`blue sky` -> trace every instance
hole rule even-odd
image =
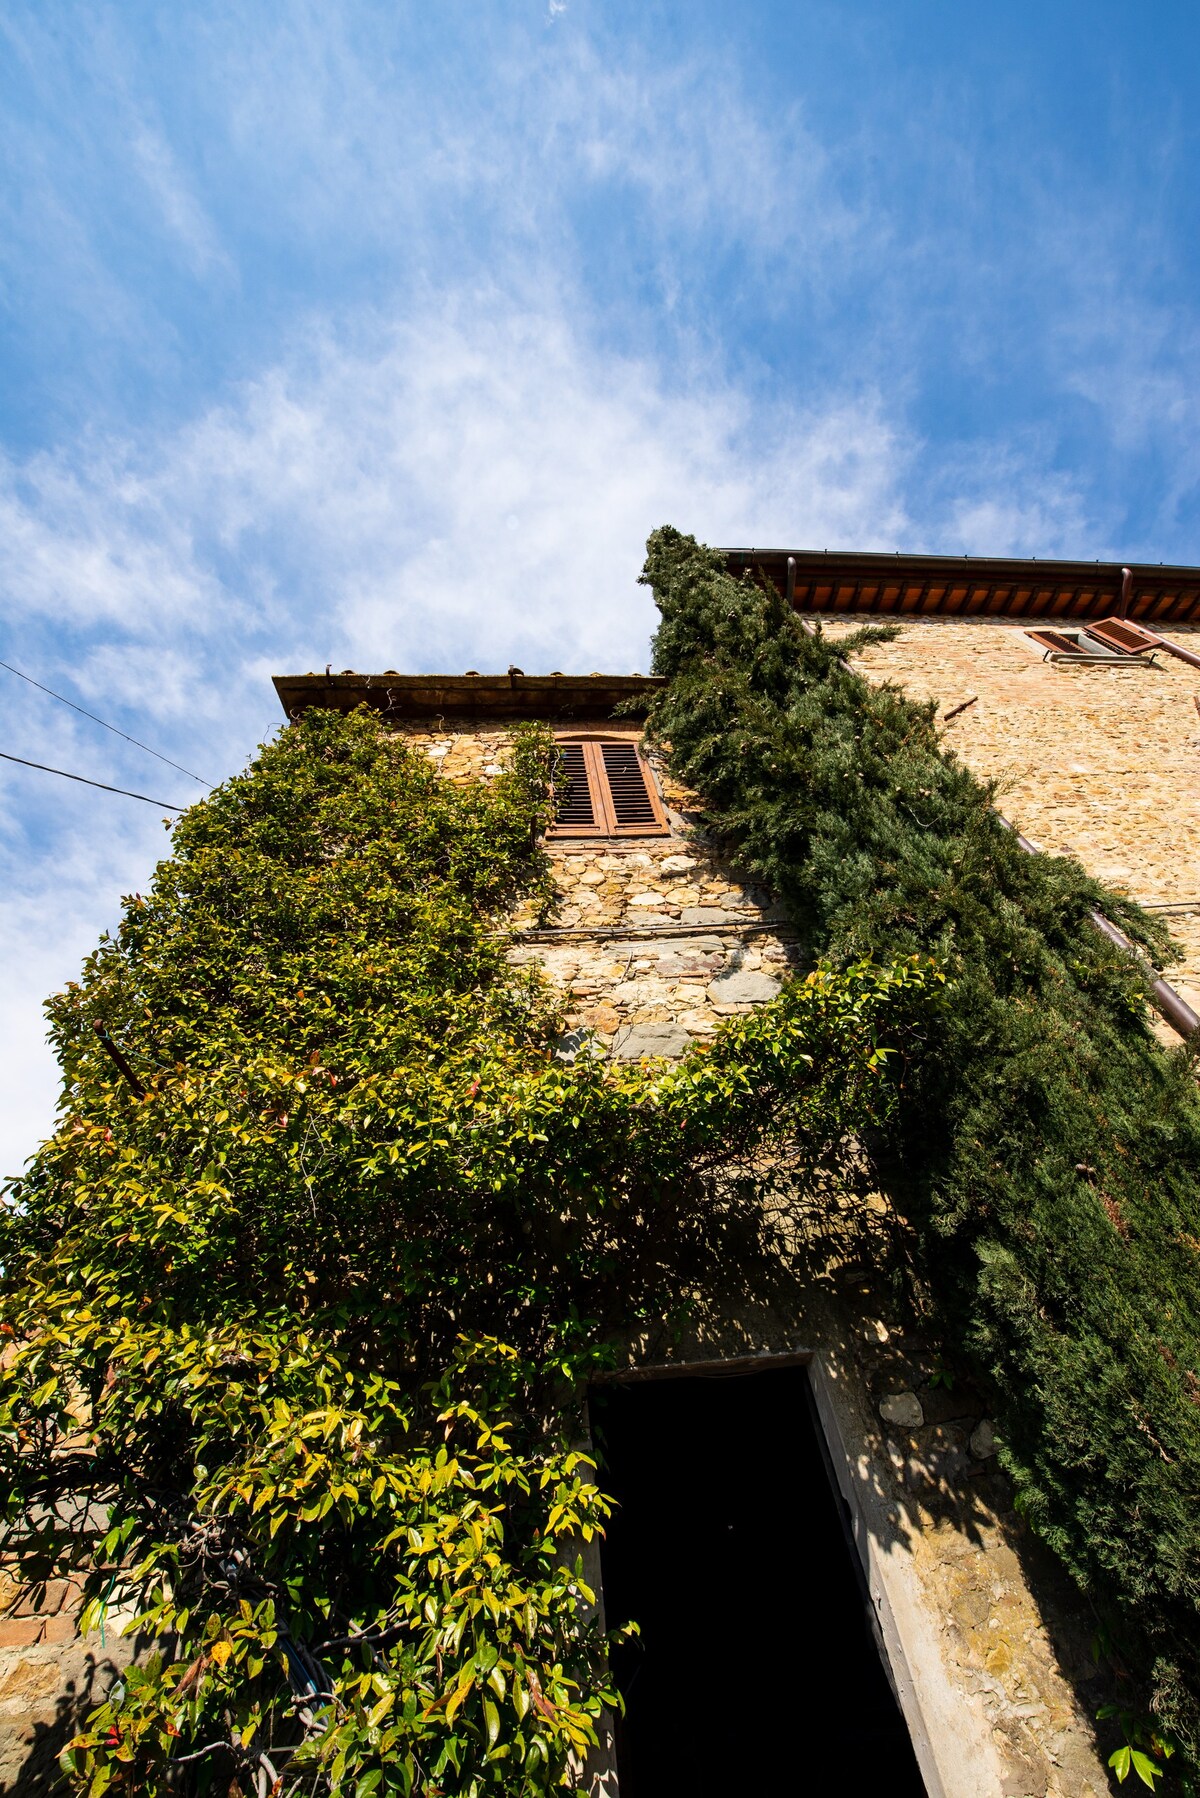
[[[653,617],[637,578],[646,531],[667,520],[715,541],[1200,561],[1200,270],[1197,81],[1200,15],[1184,4],[794,4],[572,0],[78,5],[0,0],[0,581],[0,655],[214,781],[236,768],[276,723],[270,673],[320,667],[645,669]],[[39,1008],[150,870],[166,839],[155,810],[13,768],[0,777],[4,941],[0,1170],[15,1169],[51,1123],[55,1090]],[[199,788],[1,672],[2,748],[178,802]]]

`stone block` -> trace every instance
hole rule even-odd
[[[675,1059],[686,1053],[691,1046],[691,1037],[686,1029],[675,1023],[648,1023],[635,1025],[617,1034],[612,1047],[614,1056],[619,1059],[630,1060],[646,1057]]]
[[[714,1004],[752,1004],[765,1002],[775,997],[780,992],[780,982],[772,977],[761,973],[738,970],[718,976],[708,987],[708,995]]]
[[[681,920],[684,925],[713,925],[739,921],[738,914],[722,907],[703,905],[683,907]]]
[[[719,1021],[714,1014],[701,1011],[682,1012],[675,1021],[693,1035],[704,1036],[712,1034],[717,1028]]]
[[[73,1586],[65,1579],[54,1579],[47,1582],[44,1588],[39,1609],[46,1614],[59,1612]]]
[[[924,1417],[921,1405],[914,1392],[909,1390],[882,1398],[879,1404],[879,1413],[884,1422],[905,1429],[918,1429],[923,1425]]]
[[[989,1419],[983,1418],[971,1434],[969,1444],[972,1455],[981,1460],[987,1460],[996,1454],[996,1444],[992,1424]]]
[[[77,1634],[77,1618],[73,1611],[68,1610],[49,1617],[44,1620],[44,1629],[43,1640],[49,1643],[63,1643],[73,1641]]]

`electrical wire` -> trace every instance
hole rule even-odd
[[[212,784],[120,730],[19,670],[12,665],[0,660],[0,666],[50,696],[130,743],[211,790]]]
[[[47,772],[116,794],[132,797],[170,811],[183,812],[188,808],[167,802],[160,801],[130,790],[122,789],[72,773],[22,758],[0,750],[0,758],[27,767]]]

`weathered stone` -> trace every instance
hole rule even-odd
[[[686,1029],[672,1023],[648,1023],[635,1025],[618,1034],[613,1043],[613,1053],[617,1058],[630,1060],[645,1057],[678,1058],[691,1047],[691,1039]]]
[[[654,965],[661,976],[673,976],[692,975],[702,978],[713,972],[707,958],[664,955]]]
[[[671,874],[681,874],[693,869],[696,865],[695,858],[682,854],[676,854],[666,857],[660,864],[660,871]]]
[[[996,1444],[992,1424],[989,1419],[983,1418],[971,1434],[969,1441],[970,1452],[979,1460],[990,1459],[996,1452]]]
[[[737,914],[719,907],[701,905],[684,907],[681,921],[686,925],[720,924],[738,921]]]
[[[765,974],[750,971],[738,970],[718,976],[708,987],[708,996],[714,1003],[727,1004],[761,1003],[774,998],[780,990],[780,982]]]
[[[719,1021],[714,1014],[698,1011],[681,1013],[677,1019],[677,1023],[694,1035],[703,1036],[711,1034],[717,1027]]]
[[[914,1391],[908,1390],[882,1398],[879,1404],[879,1413],[884,1422],[906,1429],[919,1429],[924,1421],[924,1413]]]

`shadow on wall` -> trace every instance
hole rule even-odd
[[[66,1680],[50,1712],[49,1705],[40,1705],[23,1732],[24,1760],[0,1785],[0,1798],[46,1798],[53,1792],[61,1795],[64,1788],[58,1757],[72,1736],[81,1729],[90,1711],[101,1703],[120,1671],[114,1662],[87,1652],[76,1677]],[[13,1683],[36,1670],[18,1667],[6,1682],[5,1697],[13,1697]]]

